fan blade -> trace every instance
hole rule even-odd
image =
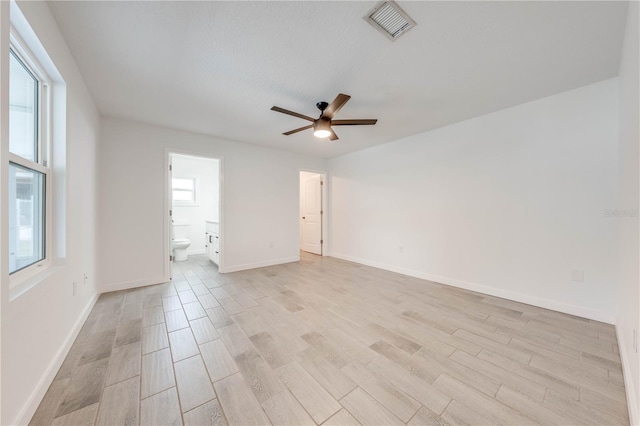
[[[349,95],[342,94],[338,94],[332,103],[325,109],[323,113],[323,117],[330,119],[332,119],[335,114],[343,107],[350,98]]]
[[[331,135],[330,134],[329,139],[332,141],[337,140],[339,139],[337,135],[333,130],[334,129],[330,129]]]
[[[377,119],[347,119],[343,120],[332,120],[331,124],[340,126],[341,125],[375,125],[377,121]]]
[[[302,114],[301,114],[288,110],[276,106],[272,106],[271,110],[285,114],[293,116],[304,119],[310,121],[315,121],[315,119]]]
[[[313,127],[313,125],[309,125],[307,126],[306,126],[299,128],[283,133],[283,135],[289,135],[305,130]]]

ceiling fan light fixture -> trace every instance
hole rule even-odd
[[[318,138],[327,138],[331,135],[330,126],[330,122],[325,120],[319,119],[314,124],[314,136]]]

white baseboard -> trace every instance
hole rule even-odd
[[[635,384],[632,379],[631,374],[630,361],[628,355],[626,342],[619,325],[616,325],[616,332],[620,356],[622,365],[627,402],[628,409],[629,413],[630,425],[638,426],[640,423],[638,401],[637,396],[639,391],[635,388]]]
[[[124,282],[116,283],[105,284],[100,286],[100,290],[104,293],[129,289],[164,283],[170,281],[164,277],[156,277],[158,278],[148,279],[136,280]]]
[[[11,424],[22,425],[28,424],[33,416],[58,372],[86,320],[98,299],[100,294],[96,294],[89,302],[72,328],[64,342],[53,358],[46,370],[25,404]]]
[[[457,279],[399,267],[392,266],[369,260],[357,258],[351,256],[338,253],[332,253],[331,256],[341,259],[358,263],[414,277],[469,290],[493,296],[507,299],[556,311],[611,324],[615,323],[614,316],[606,312],[574,305],[562,302],[498,288],[482,284]]]
[[[223,268],[219,269],[219,273],[225,273],[234,272],[251,269],[282,264],[300,261],[300,255],[286,258],[283,258],[253,263],[230,266],[226,266]]]

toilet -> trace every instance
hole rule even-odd
[[[189,226],[189,224],[180,224],[174,223],[172,227],[173,234],[172,243],[173,255],[175,261],[184,261],[188,259],[187,250],[191,243],[191,241],[187,238]]]

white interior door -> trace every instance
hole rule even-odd
[[[173,236],[173,186],[172,157],[169,153],[168,176],[168,195],[167,193],[168,201],[169,215],[168,232],[169,242],[168,240],[169,254],[169,274],[171,281],[173,275],[172,271],[173,263],[173,248],[172,244]]]
[[[313,175],[303,174],[301,181],[301,249],[307,252],[322,255],[322,186],[323,184],[321,175],[317,174]]]

